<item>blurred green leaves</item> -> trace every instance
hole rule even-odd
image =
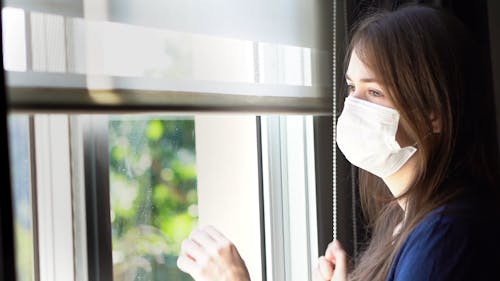
[[[163,135],[164,131],[162,122],[159,120],[151,120],[148,125],[147,132],[147,136],[150,141],[158,141]]]
[[[192,118],[142,118],[128,118],[112,119],[109,124],[109,131],[111,212],[113,239],[113,249],[115,280],[191,280],[187,275],[179,273],[175,265],[175,257],[179,254],[181,241],[188,236],[197,223],[197,204],[194,121]]]

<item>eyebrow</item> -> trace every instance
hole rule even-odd
[[[366,82],[367,83],[374,82],[378,83],[378,81],[374,78],[364,78],[359,80],[362,82]],[[345,73],[345,77],[349,80],[352,81],[352,80],[347,73],[346,75]]]

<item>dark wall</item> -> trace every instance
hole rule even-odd
[[[496,0],[488,0],[487,3],[490,32],[489,37],[490,41],[491,63],[493,82],[494,91],[495,95],[495,102],[497,126],[498,139],[499,151],[500,149],[500,1]]]

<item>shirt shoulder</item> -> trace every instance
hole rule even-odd
[[[497,275],[497,270],[500,266],[500,258],[496,256],[500,251],[500,247],[497,242],[500,232],[499,221],[481,210],[480,206],[470,202],[460,202],[443,206],[429,213],[415,228],[409,236],[400,250],[394,261],[387,279],[391,281],[436,280],[488,280]]]

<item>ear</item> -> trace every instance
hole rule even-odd
[[[441,123],[441,119],[438,117],[433,113],[431,113],[429,117],[432,124],[432,132],[435,133],[440,133],[442,129]]]

